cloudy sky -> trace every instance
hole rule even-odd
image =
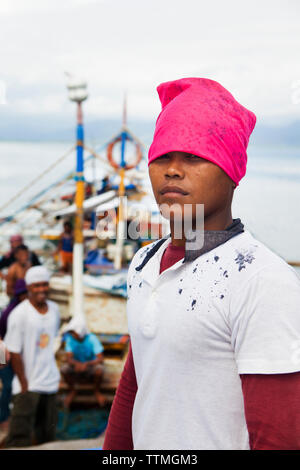
[[[123,92],[127,90],[130,116],[143,119],[154,119],[160,108],[155,88],[161,82],[188,76],[199,76],[214,79],[230,90],[239,101],[256,113],[259,119],[270,123],[285,122],[300,119],[300,0],[252,0],[247,2],[239,0],[73,0],[1,0],[0,5],[1,57],[0,80],[1,85],[0,112],[3,120],[4,114],[31,116],[66,115],[74,110],[67,99],[64,71],[69,71],[86,79],[88,83],[90,98],[85,104],[85,112],[90,118],[117,117],[121,114]]]

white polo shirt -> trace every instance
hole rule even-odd
[[[249,449],[249,438],[245,419],[243,398],[239,374],[253,373],[268,374],[300,372],[300,280],[297,274],[285,261],[256,239],[247,230],[192,261],[180,261],[159,275],[161,257],[171,239],[167,239],[139,272],[135,268],[141,264],[152,245],[140,249],[133,258],[128,275],[128,323],[138,388],[133,410],[132,427],[134,449]]]
[[[60,316],[57,304],[47,299],[48,311],[44,314],[39,313],[30,302],[27,298],[15,308],[11,313],[8,319],[8,326],[5,341],[7,349],[12,352],[21,354],[24,366],[24,370],[28,385],[28,390],[31,391],[45,393],[56,393],[59,386],[60,376],[58,368],[56,364],[54,352],[54,342],[55,338],[58,334],[60,323]],[[12,382],[13,394],[17,394],[21,392],[21,385],[16,374]]]

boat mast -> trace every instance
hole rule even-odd
[[[69,90],[69,96],[70,100],[76,102],[77,106],[77,140],[76,147],[77,151],[76,164],[76,175],[75,173],[76,189],[75,202],[76,208],[74,234],[73,257],[73,316],[79,318],[85,319],[83,296],[84,298],[83,285],[83,258],[84,254],[83,245],[83,212],[84,190],[84,131],[83,122],[82,103],[88,96],[86,88],[86,83],[81,81],[75,81],[70,75],[67,86]]]
[[[125,184],[124,186],[125,168],[126,163],[125,160],[125,147],[127,136],[127,110],[126,95],[124,96],[123,115],[123,120],[121,132],[121,159],[119,173],[120,177],[119,190],[119,198],[118,221],[116,247],[114,263],[115,269],[121,269],[122,263],[123,246],[124,242],[125,232],[125,224],[126,218],[124,214]]]

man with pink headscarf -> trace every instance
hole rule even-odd
[[[163,109],[157,119],[153,141],[149,151],[149,173],[155,198],[162,214],[170,220],[170,235],[143,248],[136,253],[129,268],[127,312],[131,346],[110,415],[104,446],[104,450],[123,449],[216,449],[300,449],[299,421],[300,365],[297,348],[300,332],[300,281],[296,273],[286,262],[253,236],[239,218],[233,219],[231,209],[233,194],[246,172],[248,142],[256,121],[255,115],[243,106],[223,87],[215,81],[203,78],[187,78],[161,84],[157,89]],[[190,224],[190,231],[185,231],[185,222]],[[199,213],[204,215],[199,225]]]

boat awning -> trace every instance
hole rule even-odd
[[[116,191],[112,190],[111,190],[104,193],[90,198],[85,200],[83,203],[83,208],[84,212],[88,212],[91,211],[100,205],[112,199],[116,196]],[[68,207],[64,209],[57,211],[53,213],[53,217],[62,217],[62,216],[75,214],[76,210],[76,206],[77,205],[73,204]]]
[[[120,203],[119,197],[114,197],[114,198],[97,206],[96,210],[96,214],[99,215],[104,212],[109,210],[117,208],[119,205],[119,201]]]

